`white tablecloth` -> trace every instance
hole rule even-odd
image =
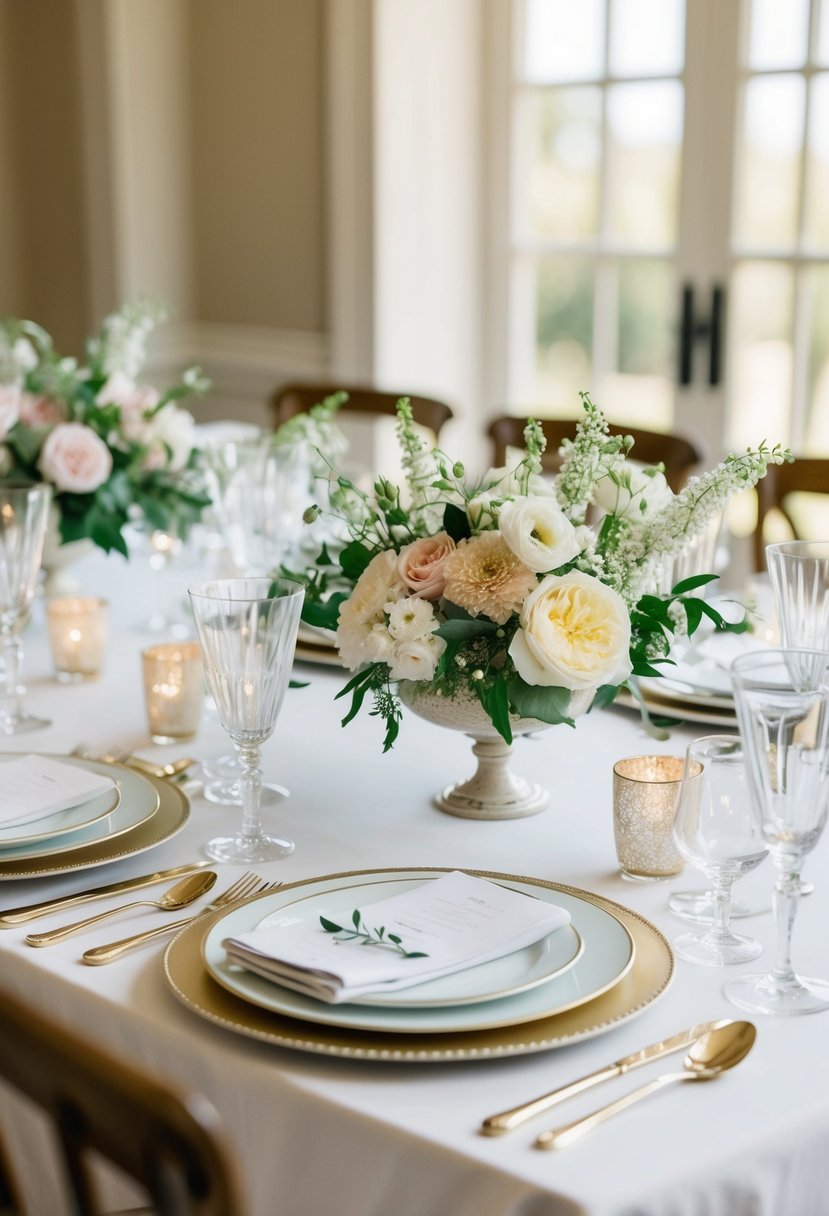
[[[122,1056],[206,1094],[218,1108],[244,1173],[251,1213],[271,1216],[551,1216],[579,1212],[599,1216],[810,1215],[829,1211],[829,1015],[778,1021],[761,1017],[755,1051],[740,1068],[712,1084],[676,1087],[630,1111],[565,1152],[546,1154],[529,1148],[537,1131],[587,1112],[661,1069],[659,1064],[582,1096],[507,1137],[487,1140],[475,1131],[482,1117],[554,1087],[700,1020],[739,1015],[721,994],[726,971],[679,963],[673,988],[640,1016],[598,1038],[564,1049],[500,1061],[444,1065],[381,1065],[311,1056],[249,1041],[207,1023],[180,1005],[165,987],[158,943],[103,969],[79,964],[82,950],[157,922],[147,909],[47,950],[26,947],[23,928],[0,932],[3,986]],[[668,743],[652,743],[633,715],[614,709],[517,743],[515,767],[552,790],[551,808],[532,819],[491,824],[451,818],[432,808],[431,794],[472,769],[468,739],[406,715],[395,751],[382,756],[380,723],[364,714],[342,731],[339,673],[304,667],[310,687],[289,692],[276,735],[265,748],[266,770],[293,791],[270,821],[297,841],[293,857],[260,868],[267,877],[291,880],[356,868],[426,865],[490,869],[560,881],[600,892],[648,916],[671,938],[685,927],[665,910],[670,889],[700,885],[693,871],[671,884],[630,884],[617,876],[611,818],[611,769],[620,757],[658,750],[679,754],[692,733],[678,730]],[[54,719],[49,730],[1,743],[4,750],[65,751],[82,740],[97,748],[130,746],[149,758],[217,755],[226,744],[215,718],[207,715],[197,740],[180,748],[154,748],[146,733],[139,654],[147,639],[130,630],[154,588],[145,566],[95,557],[79,568],[85,590],[112,599],[113,632],[104,677],[85,686],[59,686],[53,681],[40,608],[26,637],[25,673],[30,707]],[[194,859],[202,842],[231,824],[238,812],[197,799],[185,831],[148,854],[99,869],[49,880],[6,883],[0,887],[0,906],[8,907]],[[829,895],[825,842],[808,865],[818,890],[803,902],[795,931],[795,962],[804,974],[829,975],[826,927]],[[31,1147],[36,1212],[57,1216],[62,1206]],[[737,888],[739,894],[760,896],[771,888],[768,862]],[[766,943],[765,965],[775,936],[771,915],[739,922]],[[179,567],[172,576],[181,591],[202,572]],[[73,910],[38,925],[49,928],[79,915]],[[225,866],[222,886],[238,872]]]

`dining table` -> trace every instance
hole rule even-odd
[[[829,1017],[755,1018],[757,1043],[741,1065],[711,1083],[674,1086],[616,1117],[570,1147],[547,1153],[532,1146],[537,1133],[578,1117],[681,1063],[681,1054],[583,1093],[504,1136],[481,1135],[483,1118],[544,1093],[699,1022],[744,1016],[723,995],[724,981],[758,965],[718,968],[670,959],[658,994],[590,1033],[551,1046],[527,1032],[516,1049],[441,1054],[401,1050],[372,1050],[371,1031],[362,1032],[360,1051],[343,1050],[312,1029],[289,1044],[257,1039],[206,1017],[180,998],[165,966],[169,940],[160,938],[105,966],[86,966],[80,956],[91,947],[161,923],[172,914],[140,908],[44,949],[27,946],[26,933],[58,926],[126,900],[116,896],[0,932],[0,988],[137,1068],[207,1097],[219,1113],[227,1146],[240,1171],[248,1216],[811,1216],[829,1209]],[[615,761],[640,754],[682,755],[690,740],[723,729],[699,723],[675,725],[666,738],[654,739],[631,709],[605,708],[516,741],[513,769],[550,791],[548,808],[527,818],[486,821],[454,817],[436,809],[435,792],[473,770],[469,738],[406,712],[393,750],[383,755],[381,722],[365,713],[343,728],[345,673],[335,665],[297,661],[274,734],[263,748],[265,778],[286,786],[290,795],[266,813],[266,827],[296,842],[291,856],[254,867],[267,882],[297,883],[332,874],[421,868],[509,875],[594,893],[643,917],[666,942],[689,927],[667,910],[669,893],[704,886],[704,877],[689,868],[667,882],[623,880],[614,847],[612,773]],[[129,561],[95,552],[67,570],[83,593],[109,601],[109,640],[100,677],[69,685],[54,677],[41,597],[24,634],[27,707],[52,723],[36,733],[1,738],[2,752],[65,755],[82,745],[90,756],[127,752],[160,765],[185,755],[202,762],[229,750],[227,737],[207,700],[197,736],[162,747],[148,737],[140,651],[165,637],[140,631],[163,582],[187,629],[186,587],[211,574],[215,558],[206,547],[190,546],[160,573],[138,554]],[[240,824],[240,808],[208,802],[193,784],[185,823],[153,847],[88,868],[21,879],[0,876],[0,916],[4,910],[202,859],[205,841]],[[25,1161],[24,1181],[32,1212],[57,1216],[65,1210],[58,1175],[44,1166],[46,1150],[36,1116],[4,1091],[2,1121],[16,1159]],[[806,864],[815,891],[801,902],[794,934],[794,965],[805,975],[829,975],[829,860],[824,840]],[[761,966],[771,966],[775,934],[768,860],[736,887],[736,895],[767,909],[737,923],[765,945]],[[218,892],[245,872],[242,866],[218,865]],[[113,1197],[127,1193],[120,1180],[106,1178]],[[133,897],[157,898],[165,884]]]

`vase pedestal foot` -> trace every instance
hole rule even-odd
[[[435,797],[435,804],[442,811],[459,817],[482,820],[516,819],[537,814],[545,809],[549,800],[548,792],[541,787],[514,775],[508,768],[512,747],[499,738],[476,738],[472,749],[478,761],[477,771],[469,780],[447,787]]]

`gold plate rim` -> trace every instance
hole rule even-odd
[[[344,666],[336,647],[308,642],[297,642],[295,650],[295,661],[317,665],[336,668],[344,670]]]
[[[737,731],[738,727],[736,712],[730,713],[712,708],[687,705],[683,702],[657,697],[649,693],[644,696],[644,703],[649,712],[663,715],[681,722],[713,725]],[[626,709],[639,710],[640,706],[636,697],[624,688],[617,695],[613,704]]]
[[[165,779],[142,773],[155,789],[158,799],[158,806],[153,814],[141,823],[121,833],[90,844],[76,846],[40,859],[34,858],[18,861],[0,859],[0,882],[62,874],[101,865],[143,852],[175,836],[184,828],[190,817],[190,804],[184,792]],[[110,764],[111,769],[131,771],[126,765]],[[32,868],[32,861],[39,863]]]
[[[550,1050],[595,1036],[636,1016],[666,992],[673,980],[675,967],[673,952],[663,933],[639,913],[605,897],[571,886],[533,877],[471,869],[467,872],[491,880],[511,880],[571,894],[608,910],[622,922],[635,941],[635,958],[631,970],[610,990],[577,1007],[542,1020],[485,1030],[404,1036],[379,1032],[320,1026],[309,1032],[311,1024],[253,1006],[223,989],[208,974],[202,960],[202,941],[223,911],[204,916],[178,934],[164,952],[164,976],[171,991],[183,1005],[202,1018],[248,1038],[307,1053],[377,1062],[408,1063],[432,1062],[439,1063],[495,1059]],[[318,881],[393,873],[448,872],[449,866],[413,866],[349,871],[317,876]],[[307,885],[307,877],[282,889]]]

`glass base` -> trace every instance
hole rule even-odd
[[[632,872],[620,867],[619,873],[621,878],[626,881],[638,883],[657,883],[667,881],[676,877],[676,873],[663,875],[657,874],[643,874]]]
[[[245,837],[240,835],[233,837],[220,837],[212,839],[204,847],[205,854],[214,861],[247,865],[281,859],[293,853],[296,844],[288,839],[263,835],[256,837]]]
[[[759,941],[740,935],[730,934],[724,943],[707,934],[703,935],[687,933],[675,939],[672,944],[676,954],[684,960],[698,965],[717,966],[732,965],[752,961],[762,953],[763,947]]]
[[[669,896],[668,905],[670,911],[680,918],[691,922],[709,924],[713,921],[713,902],[709,891],[674,892]],[[731,910],[731,919],[742,918],[763,914],[771,911],[771,904],[751,906],[741,901],[733,900]]]
[[[0,719],[0,733],[7,735],[13,735],[26,733],[48,727],[52,724],[50,720],[44,719],[27,713],[23,713],[12,717]]]
[[[755,1013],[767,1014],[773,1016],[797,1016],[829,1010],[829,982],[820,979],[797,977],[795,983],[788,986],[778,985],[771,974],[751,974],[729,982],[724,988],[724,993],[731,1002],[740,1008]]]
[[[208,801],[222,805],[241,806],[243,802],[238,780],[227,779],[210,781],[204,788],[203,795]],[[272,783],[266,783],[261,786],[260,807],[267,809],[274,808],[278,806],[290,796],[289,791],[286,787]]]

